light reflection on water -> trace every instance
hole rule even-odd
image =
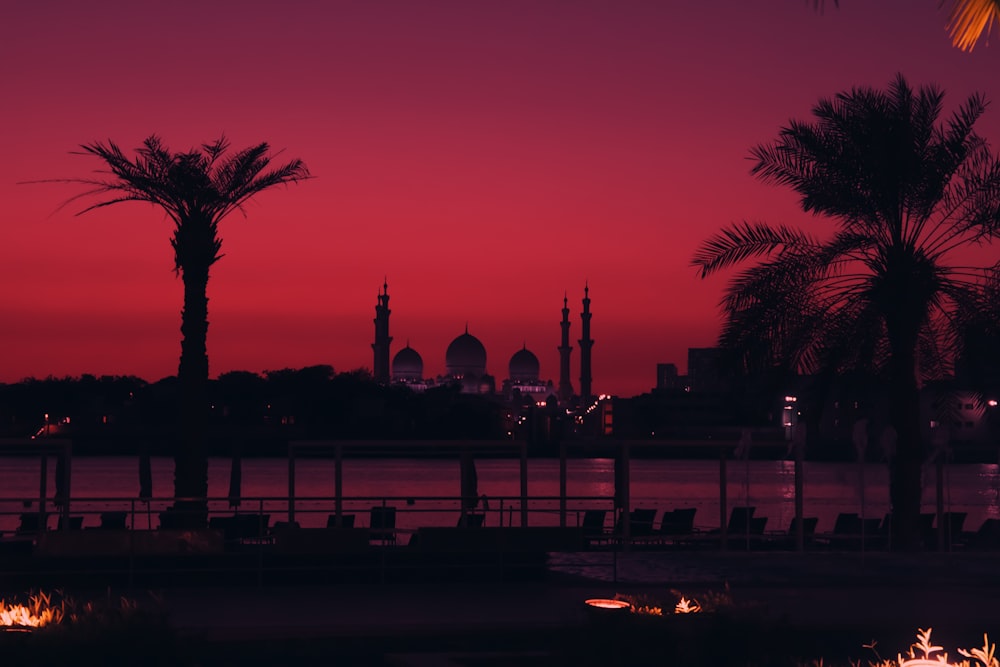
[[[696,524],[709,529],[719,524],[719,461],[657,460],[635,459],[631,468],[631,506],[667,510],[679,507],[697,507]],[[819,517],[818,531],[830,531],[838,512],[855,512],[874,519],[888,512],[888,470],[883,464],[805,462],[803,483],[805,515]],[[344,496],[419,498],[460,495],[459,462],[441,459],[349,459],[344,461]],[[748,505],[756,507],[756,516],[766,516],[768,530],[786,530],[794,514],[794,462],[782,461],[728,461],[727,466],[727,506]],[[986,518],[1000,518],[1000,472],[996,464],[952,464],[945,468],[943,503],[945,511],[967,511],[966,530],[974,530]],[[86,498],[118,498],[132,501],[138,494],[138,463],[133,457],[80,457],[73,461],[72,492],[75,510],[87,511]],[[570,503],[571,511],[597,506],[611,509],[614,492],[614,461],[610,459],[581,459],[568,461],[567,492],[570,497],[599,497],[604,500]],[[487,495],[490,511],[509,510],[520,502],[519,461],[515,459],[477,459],[478,493]],[[242,464],[242,493],[244,497],[285,497],[288,493],[288,465],[285,459],[245,459]],[[30,458],[0,458],[0,497],[37,499],[39,491],[39,462]],[[329,497],[333,495],[334,461],[304,458],[296,466],[296,497]],[[530,496],[559,496],[559,460],[531,459],[528,463],[528,491]],[[209,459],[209,496],[224,498],[229,493],[230,461],[224,458]],[[173,489],[173,464],[170,458],[153,458],[152,465],[154,495],[167,496]],[[421,524],[453,521],[453,507],[446,502],[420,503],[412,508],[428,511],[418,517]],[[322,523],[333,506],[328,502],[311,504],[296,504],[303,525]],[[935,511],[935,469],[925,469],[924,512]],[[549,510],[531,521],[543,524],[557,522],[557,500],[536,502],[533,507]],[[22,509],[19,503],[4,503],[0,510],[12,514],[0,518],[0,527],[7,529]],[[55,465],[50,461],[48,495],[53,496]],[[364,512],[375,502],[363,501],[347,510]],[[284,504],[268,504],[277,513],[284,512]],[[317,514],[301,513],[314,508]]]

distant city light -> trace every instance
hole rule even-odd
[[[790,403],[797,402],[797,397],[795,396],[786,395],[784,398],[785,401]]]
[[[998,403],[999,402],[995,399],[991,399],[987,401],[987,405],[990,407],[997,407]]]

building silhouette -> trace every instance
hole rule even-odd
[[[467,324],[464,331],[450,342],[445,351],[445,374],[432,378],[425,377],[423,356],[408,344],[394,355],[389,363],[392,337],[389,330],[389,294],[386,280],[379,292],[376,306],[373,375],[377,382],[403,384],[416,391],[423,391],[433,386],[448,385],[460,387],[462,393],[486,395],[497,394],[497,382],[487,369],[487,351],[482,342],[470,332]],[[552,381],[542,379],[539,358],[524,344],[512,354],[507,365],[507,376],[500,386],[506,399],[535,404],[544,404],[551,396],[563,405],[578,404],[591,395],[591,355],[589,286],[585,286],[583,305],[583,338],[581,342],[581,389],[587,392],[578,397],[574,395],[570,375],[571,347],[568,342],[570,328],[568,298],[564,295],[561,324],[559,386],[557,391]]]
[[[569,401],[573,396],[573,389],[570,377],[571,373],[570,368],[570,359],[572,348],[569,343],[569,333],[570,327],[568,301],[567,295],[564,292],[564,299],[562,311],[561,330],[561,342],[558,349],[560,357],[560,375],[558,393],[559,399],[564,402]]]
[[[582,337],[578,342],[580,346],[580,396],[583,402],[589,401],[593,396],[592,390],[591,351],[594,343],[590,335],[590,324],[592,316],[590,312],[589,284],[586,283],[582,303],[584,308],[581,314],[582,328]]]
[[[390,374],[389,355],[392,338],[389,334],[389,316],[391,312],[388,306],[389,302],[387,279],[383,285],[382,291],[378,295],[377,304],[375,308],[376,316],[374,320],[375,330],[374,342],[372,343],[373,355],[373,377],[376,382],[387,384],[390,380]]]

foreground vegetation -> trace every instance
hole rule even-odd
[[[0,600],[0,653],[4,665],[241,665],[256,664],[279,665],[316,664],[377,666],[395,664],[401,655],[420,656],[426,661],[451,656],[461,665],[631,665],[822,667],[1000,667],[995,646],[984,633],[981,645],[952,648],[935,645],[930,628],[899,634],[895,631],[871,628],[878,640],[850,624],[851,609],[842,610],[846,624],[835,627],[813,627],[773,617],[761,606],[737,603],[728,590],[616,596],[625,605],[614,612],[612,607],[590,614],[586,626],[569,624],[563,627],[483,629],[478,631],[437,629],[433,632],[409,633],[387,622],[384,636],[353,636],[336,628],[298,636],[261,637],[252,630],[239,637],[211,638],[199,633],[178,633],[159,605],[139,605],[133,600],[108,594],[99,599],[77,600],[59,591],[37,593]]]
[[[50,593],[40,592],[0,600],[0,653],[3,664],[104,666],[109,665],[185,665],[181,658],[176,634],[163,611],[144,609],[129,598],[112,596],[110,592],[102,599],[77,599],[57,590]]]

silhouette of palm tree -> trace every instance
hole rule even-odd
[[[296,159],[272,168],[269,144],[262,143],[230,153],[225,136],[186,152],[172,152],[165,147],[159,137],[154,135],[147,138],[130,158],[112,141],[82,144],[83,154],[97,157],[106,167],[98,178],[64,180],[89,186],[88,190],[68,200],[67,204],[82,198],[110,196],[83,209],[77,215],[127,201],[149,202],[163,209],[175,225],[171,242],[174,251],[175,269],[183,281],[184,295],[181,330],[182,336],[178,376],[180,388],[180,437],[175,453],[175,494],[177,498],[178,522],[196,525],[205,523],[207,487],[207,461],[203,439],[207,409],[208,359],[206,346],[209,269],[221,256],[220,221],[235,211],[243,211],[243,205],[258,193],[274,186],[297,182],[310,177],[304,162]]]
[[[719,345],[733,349],[759,350],[764,340],[774,364],[807,373],[874,370],[885,380],[888,394],[888,418],[898,437],[898,451],[890,466],[890,493],[895,547],[912,550],[918,546],[922,456],[919,387],[923,381],[944,375],[962,346],[965,321],[972,320],[987,298],[983,286],[997,279],[998,266],[975,268],[948,263],[957,248],[992,242],[1000,230],[1000,163],[972,128],[986,107],[981,95],[972,95],[945,123],[938,125],[944,93],[933,85],[914,91],[899,74],[885,91],[860,87],[819,102],[813,109],[814,123],[790,121],[775,142],[752,148],[753,173],[763,181],[791,187],[800,197],[804,211],[830,216],[838,223],[831,239],[821,239],[792,227],[745,222],[734,224],[703,243],[692,260],[704,276],[757,257],[762,261],[738,274],[730,283],[722,303],[725,319]]]

